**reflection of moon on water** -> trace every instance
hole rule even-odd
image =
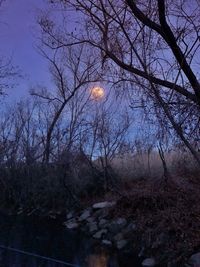
[[[100,99],[104,96],[105,92],[104,94],[104,89],[101,87],[95,86],[97,87],[92,88],[91,91],[91,98],[95,100],[98,100]]]

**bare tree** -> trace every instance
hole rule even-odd
[[[14,67],[12,65],[10,60],[7,60],[2,57],[0,57],[0,95],[3,95],[5,90],[9,88],[12,88],[14,84],[14,80],[18,75],[18,70]]]
[[[165,0],[143,1],[138,2],[129,0],[116,2],[100,0],[90,0],[86,1],[72,0],[61,1],[55,0],[54,3],[62,5],[66,14],[68,9],[74,8],[74,12],[78,12],[85,19],[85,23],[77,26],[81,28],[81,32],[76,30],[72,32],[67,30],[67,27],[63,30],[52,23],[50,19],[46,18],[46,24],[43,24],[44,40],[50,47],[55,48],[65,47],[79,44],[80,43],[87,43],[91,48],[95,50],[102,62],[103,67],[119,81],[129,81],[138,90],[154,99],[164,112],[174,130],[190,151],[200,165],[199,155],[193,143],[198,141],[190,141],[194,133],[198,137],[199,127],[200,85],[198,78],[198,58],[200,46],[199,39],[199,27],[198,16],[200,9],[198,1],[193,2],[180,0],[175,2]]]
[[[107,100],[101,102],[95,103],[87,117],[88,123],[87,128],[85,132],[85,142],[83,141],[81,145],[83,149],[88,156],[91,162],[95,162],[97,159],[97,166],[101,166],[101,168],[104,180],[104,190],[107,191],[110,187],[114,185],[114,178],[112,174],[112,161],[117,155],[121,153],[121,148],[128,139],[128,135],[132,122],[126,109],[127,108],[120,108],[116,105],[110,104]]]
[[[41,122],[40,120],[37,120],[38,114],[40,112],[40,108],[37,102],[33,101],[30,101],[33,99],[27,99],[27,100],[19,102],[15,110],[15,116],[16,120],[18,120],[22,126],[22,129],[20,139],[19,153],[18,160],[25,163],[26,165],[30,165],[36,163],[40,158],[41,160],[41,142],[42,144],[41,136],[39,136],[39,129]]]
[[[96,61],[88,56],[87,60],[83,52],[85,49],[83,45],[78,47],[63,49],[60,54],[57,49],[53,54],[52,58],[49,56],[42,50],[43,54],[50,63],[50,70],[56,87],[53,92],[42,91],[38,92],[34,90],[32,91],[32,95],[39,97],[43,99],[53,106],[54,112],[52,119],[49,124],[46,136],[44,156],[43,161],[47,163],[49,162],[51,150],[51,144],[52,134],[57,123],[66,106],[75,96],[79,90],[84,90],[88,85],[88,84],[96,81],[100,78],[96,70]]]

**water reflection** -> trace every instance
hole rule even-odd
[[[124,258],[119,255],[115,252],[110,251],[98,245],[96,241],[89,239],[77,232],[70,232],[53,221],[40,220],[38,223],[38,219],[11,217],[0,216],[0,245],[7,246],[35,254],[69,263],[79,267],[137,267],[141,266],[136,259]],[[5,249],[0,249],[0,267],[63,267],[67,266],[66,264],[47,259],[43,259],[32,255],[26,255]]]
[[[99,252],[96,248],[96,252],[93,253],[89,255],[87,255],[84,261],[80,262],[80,258],[74,261],[75,264],[73,266],[70,264],[63,264],[53,260],[47,259],[41,259],[37,257],[22,255],[18,253],[12,252],[8,250],[0,250],[0,267],[54,267],[67,267],[65,266],[74,267],[119,267],[118,261],[117,260],[117,256],[112,255],[112,256],[108,254],[108,252],[102,248],[98,248],[100,249]]]
[[[109,256],[106,250],[100,247],[96,247],[93,253],[87,256],[86,258],[86,262],[88,267],[107,267],[109,262]]]
[[[108,263],[108,259],[105,255],[101,254],[102,255],[96,255],[98,254],[95,255],[91,254],[93,255],[89,255],[87,259],[88,267],[107,267]]]

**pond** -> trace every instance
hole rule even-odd
[[[98,242],[85,236],[79,232],[71,231],[68,230],[59,223],[53,220],[42,219],[26,217],[0,215],[0,267],[62,267],[66,266],[77,267],[140,267],[141,265],[137,257],[131,254],[122,254],[116,251],[100,246]]]

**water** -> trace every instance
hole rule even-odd
[[[0,248],[0,267],[62,267],[67,266],[62,263],[47,259],[37,257],[36,255],[70,263],[80,267],[140,267],[141,265],[138,260],[134,255],[121,255],[116,251],[112,251],[100,246],[97,241],[88,238],[78,232],[67,230],[58,223],[54,221],[35,218],[28,218],[9,216],[4,216],[0,215],[0,246],[8,247],[24,251],[29,253],[29,255],[10,250]]]

